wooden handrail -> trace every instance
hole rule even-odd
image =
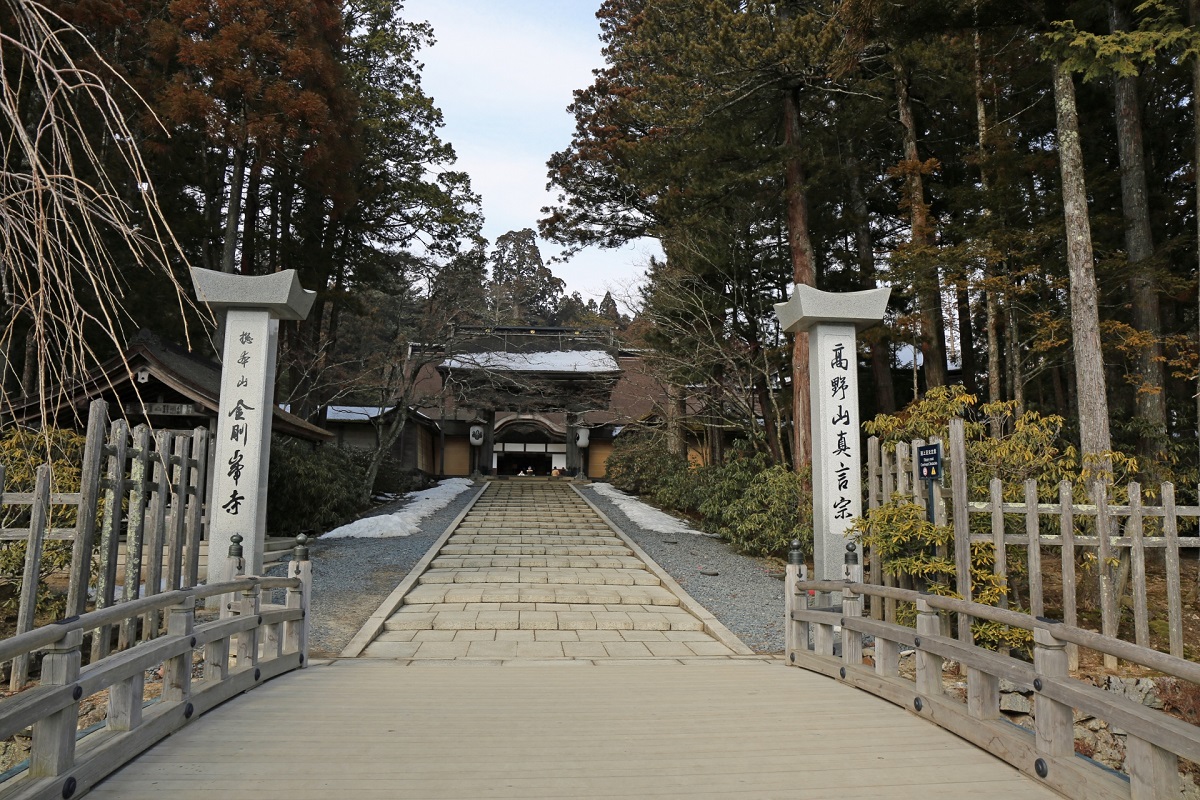
[[[851,566],[851,581],[806,581],[799,565],[789,565],[787,579],[788,618],[787,655],[789,663],[833,677],[908,708],[1000,757],[1065,796],[1142,800],[1174,796],[1179,785],[1178,758],[1200,761],[1200,727],[1069,676],[1065,651],[1069,643],[1107,654],[1200,685],[1200,665],[1124,641],[1052,620],[954,598],[861,582],[861,567]],[[1032,631],[1034,664],[942,634],[939,612],[955,612],[960,620],[982,619]],[[1127,732],[1126,777],[1074,754],[1073,709],[1103,720]],[[1001,721],[999,681],[1004,679],[1034,691],[1034,732]],[[916,628],[861,616],[864,595],[913,603],[917,611]],[[942,673],[945,660],[957,661],[967,672],[967,704],[945,697]],[[808,608],[808,592],[841,593],[842,613]],[[916,682],[899,675],[900,647],[915,649]],[[874,667],[863,662],[861,635],[875,637]],[[842,654],[834,655],[835,625],[842,627]]]
[[[311,576],[311,562],[294,559],[287,577],[243,576],[227,582],[172,591],[125,602],[45,626],[0,643],[0,660],[25,657],[37,650],[45,650],[40,685],[0,702],[0,738],[32,726],[34,734],[28,769],[0,784],[0,799],[69,797],[82,793],[146,749],[211,708],[278,675],[307,665],[307,631]],[[81,649],[86,631],[107,635],[116,624],[125,622],[133,632],[144,616],[143,641],[81,667]],[[106,688],[110,691],[105,735],[85,738],[75,747],[79,701]],[[163,680],[162,696],[152,707],[142,710],[145,671],[161,664]],[[222,600],[223,617],[196,625],[195,610],[197,599],[231,595],[234,601]],[[285,605],[262,605],[263,589],[287,589]],[[203,652],[205,660],[203,679],[192,679],[194,653]],[[295,557],[307,559],[302,540]]]

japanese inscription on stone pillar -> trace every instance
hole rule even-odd
[[[859,426],[856,333],[880,322],[885,312],[890,288],[848,293],[828,293],[798,283],[789,302],[774,306],[784,332],[809,335],[811,421],[797,420],[796,424],[809,424],[812,436],[813,468],[814,576],[819,580],[840,580],[843,576],[847,527],[861,514],[861,436]]]
[[[316,295],[301,288],[293,270],[265,276],[241,276],[193,268],[193,278],[198,298],[224,314],[224,343],[220,398],[217,418],[212,487],[207,510],[209,546],[208,582],[230,580],[232,573],[227,554],[232,535],[242,536],[245,565],[248,574],[261,573],[265,540],[266,497],[272,420],[274,413],[274,381],[279,319],[304,319]]]

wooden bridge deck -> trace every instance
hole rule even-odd
[[[221,796],[271,798],[613,798],[620,797],[859,798],[1048,798],[1056,796],[990,755],[902,709],[824,677],[772,661],[747,659],[688,665],[666,661],[571,663],[552,665],[404,665],[396,661],[343,659],[284,676],[211,712],[142,755],[92,791],[93,798],[211,798]]]

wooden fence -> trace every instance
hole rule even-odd
[[[1168,649],[1175,657],[1184,657],[1183,600],[1180,549],[1200,547],[1200,536],[1179,536],[1180,523],[1200,519],[1200,506],[1176,504],[1173,484],[1160,485],[1157,505],[1145,504],[1139,483],[1127,484],[1127,504],[1114,504],[1110,485],[1096,481],[1086,502],[1078,502],[1071,484],[1065,481],[1057,487],[1058,503],[1039,503],[1039,485],[1034,479],[1023,482],[1021,502],[1005,502],[1005,488],[998,478],[990,481],[987,501],[968,498],[964,423],[960,418],[952,420],[943,476],[951,478],[948,490],[939,483],[934,483],[935,522],[954,526],[953,558],[958,576],[969,574],[971,543],[988,542],[994,546],[994,575],[1009,583],[1011,558],[1024,557],[1027,579],[1027,608],[1036,618],[1048,615],[1042,557],[1048,554],[1060,565],[1061,594],[1057,617],[1070,626],[1078,626],[1081,600],[1100,608],[1102,634],[1116,638],[1120,635],[1121,608],[1116,565],[1127,561],[1133,610],[1133,640],[1142,647],[1151,646],[1150,617],[1147,601],[1147,552],[1162,551],[1165,569]],[[868,509],[875,509],[898,494],[924,506],[926,490],[915,457],[916,449],[926,442],[897,443],[893,451],[874,437],[868,440]],[[887,573],[881,559],[868,554],[869,584],[921,588]],[[1093,595],[1087,597],[1078,573],[1078,555],[1090,552],[1096,557],[1089,567],[1097,573]],[[894,621],[895,598],[875,596],[870,601],[870,617]],[[958,638],[971,641],[970,614],[958,614]],[[970,581],[955,580],[955,588],[965,601],[972,601]],[[1069,647],[1072,666],[1077,666],[1077,648]],[[1116,666],[1116,657],[1105,653],[1106,666]]]
[[[1200,728],[1135,700],[1102,689],[1070,675],[1068,649],[1082,647],[1195,684],[1200,684],[1200,665],[1075,626],[991,606],[863,582],[861,565],[847,564],[847,581],[808,581],[798,551],[786,575],[787,630],[787,663],[826,675],[900,705],[988,751],[1065,797],[1093,800],[1153,800],[1181,797],[1180,758],[1200,764]],[[943,635],[942,614],[985,620],[1028,631],[1032,637],[1033,663]],[[1096,718],[1122,730],[1125,747],[1123,774],[1076,753],[1074,715],[1084,719]],[[1033,694],[1033,731],[1007,722],[1001,712],[1001,681],[1009,681]],[[863,617],[863,599],[887,599],[914,605],[914,626]],[[947,691],[942,670],[949,659],[966,671],[965,703]],[[809,593],[841,593],[841,611],[808,608]],[[912,651],[912,675],[901,669],[901,652]],[[866,659],[863,637],[869,637],[874,649]],[[841,632],[841,653],[834,652],[838,628]]]
[[[72,543],[66,617],[82,615],[87,609],[92,588],[95,609],[198,585],[210,438],[208,428],[199,427],[192,431],[152,431],[143,424],[131,429],[124,420],[109,421],[107,403],[97,400],[90,407],[79,492],[52,494],[50,465],[37,468],[35,490],[25,493],[0,493],[0,510],[28,505],[28,527],[0,529],[0,541],[27,541],[16,635],[33,630],[39,577],[46,542],[67,541]],[[160,609],[152,604],[140,619],[123,619],[118,630],[103,624],[91,638],[91,660],[97,661],[110,654],[114,632],[121,650],[141,638],[148,640],[160,636],[163,619]],[[28,679],[29,654],[19,654],[13,661],[10,683],[13,692],[22,688]],[[55,512],[75,508],[75,527],[51,528]],[[125,542],[124,575],[117,575],[122,537]],[[5,476],[0,466],[0,491]]]

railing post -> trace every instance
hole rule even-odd
[[[229,573],[236,578],[243,575],[245,566],[242,543],[244,539],[240,534],[235,533],[231,537],[227,555],[229,562]],[[230,593],[219,597],[220,606],[219,617],[225,619],[234,616],[234,595]]]
[[[21,585],[16,633],[24,633],[34,629],[41,565],[45,540],[50,521],[51,466],[42,464],[36,471],[36,482],[31,509],[22,581]],[[13,660],[10,678],[10,689],[15,692],[23,689],[27,679],[30,659],[29,654],[22,654]]]
[[[846,618],[862,617],[863,595],[852,592],[849,587],[853,584],[861,584],[863,575],[863,568],[860,562],[855,544],[851,542],[846,545],[845,566],[845,574],[847,586],[843,593],[842,653],[844,665],[857,667],[862,665],[862,636],[858,631],[849,629],[846,625]]]
[[[61,710],[49,715],[33,724],[29,774],[35,778],[59,776],[70,770],[74,763],[79,700],[76,696],[75,701]],[[56,643],[46,650],[41,667],[41,686],[65,686],[76,682],[79,678],[81,661],[82,630],[75,629],[68,632]]]
[[[308,664],[307,652],[309,617],[312,577],[312,566],[307,545],[308,537],[300,533],[297,537],[297,543],[289,570],[291,576],[300,579],[300,587],[287,589],[286,604],[288,608],[299,608],[302,612],[301,620],[285,622],[283,641],[284,652],[298,652],[300,656],[300,666],[305,669]]]
[[[1172,798],[1179,797],[1181,792],[1178,757],[1173,753],[1130,734],[1126,740],[1125,770],[1130,778],[1131,800],[1154,800],[1158,798]]]
[[[801,649],[807,649],[807,638],[803,640],[801,647],[800,632],[801,623],[794,619],[794,613],[797,608],[797,581],[801,579],[801,573],[803,569],[803,559],[800,540],[793,538],[789,552],[785,575],[785,650],[791,663],[795,661],[794,651]]]
[[[1001,715],[999,706],[1000,700],[999,677],[972,667],[967,667],[967,700],[968,712],[973,719],[988,720],[999,719]]]
[[[163,701],[187,701],[191,695],[191,682],[193,649],[190,648],[179,655],[166,661],[164,665],[162,695]],[[182,601],[168,610],[167,625],[167,636],[191,637],[194,631],[195,615],[195,595],[190,595]]]
[[[260,615],[261,588],[257,582],[241,592],[241,597],[239,605],[239,615],[244,619],[255,620],[255,625],[238,633],[237,638],[236,665],[239,670],[258,664],[259,656],[258,650],[259,636],[258,619]]]
[[[1039,753],[1054,757],[1069,758],[1074,756],[1073,710],[1070,706],[1052,699],[1041,693],[1040,681],[1046,679],[1065,679],[1069,677],[1067,655],[1064,642],[1055,637],[1051,631],[1041,627],[1033,628],[1034,644],[1034,665],[1039,678],[1035,680],[1034,708],[1036,748]]]
[[[935,696],[945,693],[942,676],[943,658],[924,649],[921,645],[922,636],[938,636],[941,632],[940,618],[937,611],[931,608],[925,600],[919,598],[916,602],[917,617],[916,662],[916,682],[918,691],[923,694]]]

